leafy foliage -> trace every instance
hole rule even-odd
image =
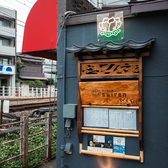
[[[41,86],[43,85],[43,82],[39,80],[35,80],[36,85]]]
[[[46,85],[53,85],[54,83],[54,79],[52,78],[47,78]]]
[[[36,85],[34,81],[31,81],[27,80],[23,82],[25,83],[24,84],[32,85]]]
[[[16,141],[11,143],[3,145],[0,146],[0,162],[2,162],[2,161],[10,158],[20,154],[20,141]],[[36,165],[41,162],[41,160],[45,158],[45,148],[43,147],[39,149],[32,152],[28,154],[28,167],[32,167]],[[33,149],[41,146],[45,144],[45,134],[43,133],[35,136],[29,137],[28,142],[28,150],[32,150]],[[18,158],[8,161],[0,165],[0,168],[22,168],[24,167],[18,156]],[[1,137],[0,139],[0,143],[3,143],[11,140],[16,139],[20,137],[20,131],[17,131],[17,133],[8,133],[6,137]],[[29,127],[29,135],[30,135],[41,132],[45,130],[45,126],[37,126],[35,127]],[[52,146],[52,157],[55,157],[56,155],[56,143],[53,143]],[[57,129],[52,131],[52,141],[55,141],[56,139]],[[54,128],[58,127],[56,125],[56,122],[53,122],[52,127]]]
[[[16,64],[16,79],[19,79],[19,77],[21,70],[22,69],[26,67],[26,65],[24,65],[24,63],[20,61],[17,61]]]
[[[15,78],[16,83],[17,82],[20,82],[22,85],[24,83],[21,79],[17,78]]]
[[[27,80],[22,83],[34,86],[42,86],[43,84],[43,82],[39,80],[31,81],[32,80]]]

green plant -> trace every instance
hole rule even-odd
[[[0,146],[0,162],[2,162],[2,161],[20,154],[20,142],[18,141],[16,141],[9,144],[3,145]],[[45,148],[43,147],[39,149],[28,154],[28,167],[30,167],[30,168],[38,164],[41,160],[45,158]],[[45,144],[45,134],[43,133],[38,135],[30,137],[29,136],[28,143],[28,150],[32,150],[33,149],[41,146]],[[24,167],[19,158],[15,158],[17,159],[13,159],[0,165],[0,168],[22,168]],[[20,131],[15,132],[17,133],[8,133],[5,137],[1,137],[0,139],[0,143],[6,142],[11,140],[16,139],[20,137]],[[33,127],[29,127],[29,135],[41,132],[45,130],[45,126],[37,126]],[[52,146],[52,157],[56,156],[56,143],[53,143]],[[52,131],[52,141],[55,141],[56,139],[57,129]],[[56,128],[57,126],[56,122],[53,122],[52,125],[53,128]]]
[[[16,77],[15,78],[16,82],[20,82],[19,79],[21,78],[19,78],[21,70],[27,66],[23,64],[25,63],[20,62],[22,61],[17,61],[16,64]]]
[[[41,86],[43,85],[43,82],[39,80],[35,80],[36,85]]]
[[[32,85],[36,85],[37,84],[33,81],[26,80],[25,82],[24,80],[24,84]]]
[[[52,78],[47,78],[46,85],[53,85],[54,83],[54,79]]]
[[[16,82],[20,82],[22,85],[24,82],[18,78],[15,78],[15,80]]]

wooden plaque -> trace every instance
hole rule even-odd
[[[134,106],[138,106],[139,104],[139,96],[138,81],[108,81],[104,82],[80,82],[79,85],[81,100],[81,104],[84,105],[111,105],[128,106],[126,105]]]
[[[139,75],[139,62],[136,61],[132,62],[128,62],[124,61],[126,62],[116,62],[110,63],[112,62],[100,63],[82,63],[81,66],[81,71],[80,69],[81,76],[111,76],[109,75],[117,76],[121,76],[125,75],[130,76],[135,75]]]

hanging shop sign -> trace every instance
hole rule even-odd
[[[143,66],[142,57],[149,56],[149,50],[151,43],[154,39],[145,42],[145,43],[130,41],[118,44],[119,43],[109,42],[101,45],[89,44],[83,47],[75,46],[68,51],[73,52],[76,50],[74,58],[78,58],[78,99],[77,122],[77,129],[79,141],[79,150],[80,154],[85,154],[110,157],[125,159],[139,160],[142,164],[144,160],[142,126],[142,104]],[[115,13],[108,13],[97,16],[98,20],[97,25],[99,42],[108,41],[121,40],[124,34],[123,27],[123,12],[117,12]],[[136,148],[132,142],[137,142],[139,140],[139,145],[136,143]],[[140,155],[136,155],[138,151]],[[129,150],[131,150],[131,156]]]
[[[139,102],[139,96],[138,81],[108,81],[104,82],[80,82],[79,84],[81,99],[81,103],[87,105],[122,105],[126,106],[129,105],[134,106],[138,106]]]
[[[121,12],[104,13],[106,14],[97,15],[97,37],[99,42],[114,41],[122,40],[124,37],[124,26],[123,11],[119,11]]]

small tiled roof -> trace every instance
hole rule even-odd
[[[133,49],[137,50],[138,49],[142,49],[151,45],[152,42],[156,40],[153,38],[152,38],[146,41],[140,42],[139,42],[131,40],[128,41],[123,43],[117,44],[118,43],[108,42],[104,44],[100,45],[92,43],[90,43],[84,46],[79,46],[75,45],[70,48],[67,48],[67,52],[72,53],[79,53],[84,51],[87,52],[97,52],[102,50],[103,52],[103,50],[110,51],[115,51],[127,49]]]

